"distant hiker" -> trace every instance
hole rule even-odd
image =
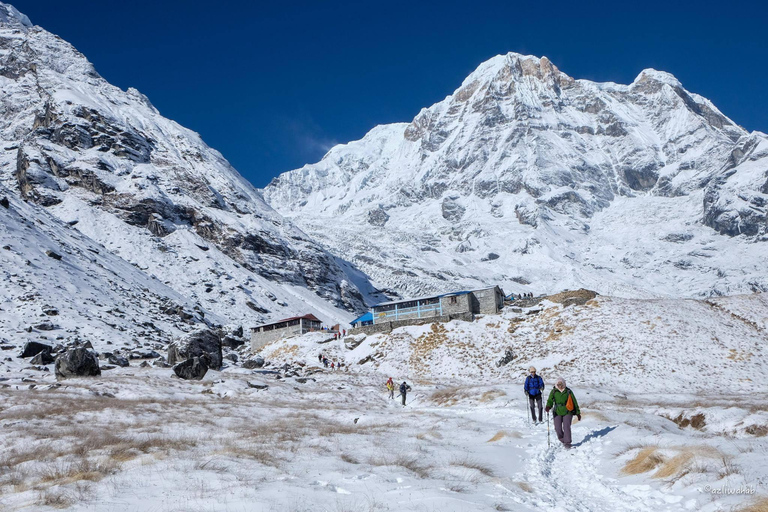
[[[566,448],[571,448],[572,437],[571,434],[571,424],[574,415],[581,421],[580,409],[577,401],[572,391],[566,387],[566,381],[561,377],[557,379],[556,385],[552,390],[549,395],[546,408],[547,414],[554,406],[554,426],[559,439]]]
[[[531,417],[535,423],[539,423],[543,422],[542,394],[545,387],[542,377],[537,375],[535,367],[531,366],[529,369],[530,375],[525,379],[524,390],[529,402]],[[538,405],[538,422],[536,420],[535,406]]]
[[[407,392],[411,390],[411,388],[404,380],[403,382],[399,387],[401,398],[402,396],[402,405],[405,406],[406,404],[406,398]]]
[[[344,328],[343,332],[343,336],[346,337],[346,331]]]
[[[324,357],[323,358],[323,363],[326,368],[328,367],[328,359]]]
[[[394,399],[394,393],[395,385],[391,376],[386,382],[386,388],[388,389],[389,393],[389,397],[390,399]]]
[[[331,367],[332,371],[335,370],[335,363],[333,362],[331,362]]]
[[[318,357],[318,361],[322,363],[323,357],[322,353],[320,353]]]

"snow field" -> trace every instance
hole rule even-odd
[[[31,389],[14,374],[2,389],[0,506],[4,510],[132,511],[136,510],[289,511],[398,510],[428,511],[517,510],[525,511],[696,510],[712,512],[748,504],[744,496],[715,497],[701,490],[706,486],[758,486],[767,476],[763,462],[768,445],[764,437],[736,437],[678,425],[663,416],[674,408],[667,403],[663,411],[648,395],[614,397],[597,389],[574,387],[585,417],[574,423],[574,449],[561,449],[552,428],[548,449],[546,424],[529,425],[520,383],[464,385],[459,393],[447,383],[410,382],[414,389],[405,408],[386,398],[383,374],[321,371],[307,384],[234,368],[209,373],[202,382],[186,382],[170,378],[170,369],[130,368],[111,370],[108,378],[71,380],[52,388],[53,378],[36,376],[36,387]],[[719,397],[740,405],[727,409],[702,407],[707,416],[747,414],[761,402]],[[692,395],[674,395],[669,400],[684,404],[694,399]],[[649,461],[635,460],[650,449],[654,454]],[[250,388],[249,384],[269,384],[269,389]]]

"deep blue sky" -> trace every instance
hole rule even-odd
[[[132,85],[148,96],[161,113],[198,132],[256,186],[262,186],[279,173],[319,160],[331,144],[358,139],[377,124],[411,120],[421,109],[449,95],[476,66],[494,55],[511,51],[548,57],[563,71],[576,78],[630,83],[642,69],[650,67],[674,73],[687,89],[710,98],[727,116],[748,129],[768,131],[768,46],[766,35],[768,9],[763,2],[681,2],[648,0],[644,2],[445,1],[435,2],[366,1],[344,2],[253,1],[135,0],[128,2],[94,2],[90,0],[16,0],[10,2],[37,24],[74,44],[107,80],[124,89]]]

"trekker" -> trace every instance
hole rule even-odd
[[[570,449],[572,441],[571,426],[573,416],[575,416],[581,421],[580,409],[573,391],[566,387],[566,383],[564,378],[560,377],[549,395],[546,408],[547,414],[554,406],[554,426],[559,439],[566,448]]]
[[[530,375],[526,377],[524,388],[527,399],[528,397],[531,417],[536,424],[543,422],[543,416],[542,397],[545,386],[542,378],[536,374],[536,370],[533,366],[529,368]],[[538,422],[536,419],[535,406],[538,405]]]
[[[402,405],[405,406],[406,404],[406,398],[407,392],[411,390],[411,388],[404,380],[399,389],[401,397],[402,397]]]
[[[390,376],[386,382],[386,387],[389,392],[389,397],[390,399],[394,399],[394,393],[395,385],[392,378]]]

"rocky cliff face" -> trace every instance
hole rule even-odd
[[[0,183],[29,202],[45,207],[47,211],[177,291],[225,318],[254,325],[264,319],[313,311],[330,320],[345,318],[363,307],[365,295],[374,290],[358,272],[335,258],[271,208],[218,152],[208,147],[198,135],[161,116],[145,96],[134,89],[123,91],[106,82],[80,52],[61,39],[30,23],[28,19],[10,6],[0,5]]]
[[[624,295],[704,296],[768,288],[763,269],[767,262],[768,136],[759,132],[749,133],[732,122],[705,98],[685,90],[671,74],[647,69],[630,85],[575,80],[557,69],[549,60],[510,53],[484,62],[450,97],[420,112],[411,123],[375,127],[361,140],[333,148],[319,163],[280,175],[263,192],[265,200],[305,230],[323,240],[334,253],[359,265],[382,286],[404,295],[500,282],[509,291],[549,291],[581,286]]]

